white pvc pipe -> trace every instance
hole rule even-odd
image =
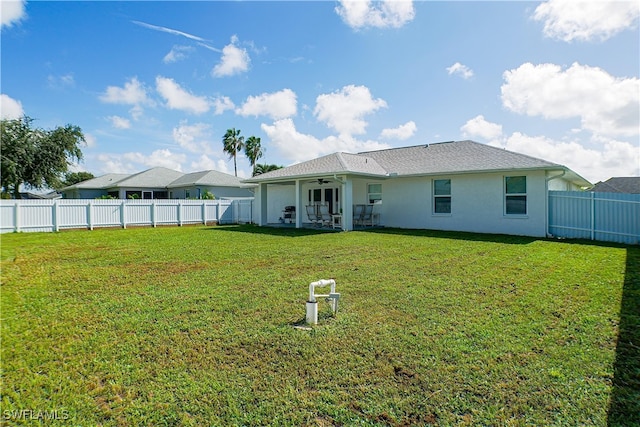
[[[330,291],[332,294],[335,293],[336,282],[332,279],[324,279],[314,282],[310,283],[309,288],[309,302],[316,302],[315,288],[325,286],[331,286]],[[317,296],[323,296],[322,294]],[[327,296],[329,295],[324,295]]]

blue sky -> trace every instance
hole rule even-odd
[[[110,172],[132,173],[159,165],[187,172],[212,169],[233,174],[233,162],[222,151],[222,137],[228,128],[240,129],[244,137],[259,136],[266,155],[258,162],[287,165],[338,151],[356,152],[453,140],[470,139],[566,165],[594,183],[615,176],[640,176],[640,2],[553,0],[542,2],[409,1],[227,2],[219,1],[63,2],[2,0],[1,113],[4,119],[25,114],[35,119],[36,127],[51,128],[69,123],[80,126],[88,139],[83,162],[72,167],[99,175]],[[250,176],[249,160],[240,155],[237,167],[241,176]]]

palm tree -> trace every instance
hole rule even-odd
[[[256,175],[256,161],[264,155],[261,145],[261,141],[259,137],[251,136],[247,140],[245,146],[245,153],[249,160],[252,167],[252,176]]]
[[[224,152],[234,159],[234,168],[236,178],[237,176],[237,165],[236,158],[238,153],[241,153],[244,146],[244,137],[239,136],[241,131],[234,128],[228,129],[223,137]]]
[[[265,173],[283,168],[283,166],[281,166],[273,164],[256,164],[254,171],[254,176],[259,175]]]

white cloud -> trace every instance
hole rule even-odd
[[[225,173],[233,175],[234,171],[230,169],[228,161],[221,159],[211,159],[207,154],[202,154],[197,160],[193,161],[190,165],[192,170],[200,171],[205,170],[214,170]],[[239,176],[248,176],[246,175],[242,175],[239,170]]]
[[[502,126],[498,124],[489,122],[485,119],[483,115],[479,115],[468,121],[460,128],[465,138],[470,137],[472,138],[477,137],[490,141],[502,136]]]
[[[174,153],[167,149],[154,150],[149,156],[138,152],[130,152],[122,154],[122,159],[124,160],[142,165],[148,168],[155,167],[164,167],[180,171],[182,170],[182,163],[186,161],[186,155],[181,153]]]
[[[605,180],[613,176],[640,176],[640,150],[627,142],[595,137],[592,142],[596,148],[587,148],[581,143],[577,141],[558,141],[542,136],[532,137],[516,132],[502,141],[493,141],[491,145],[539,158],[564,165],[594,183]]]
[[[131,123],[128,119],[118,116],[110,116],[106,118],[111,122],[111,124],[114,128],[121,129],[128,129],[131,127]]]
[[[314,113],[318,120],[322,121],[329,127],[335,130],[341,135],[345,135],[364,134],[368,123],[363,119],[365,115],[372,113],[379,109],[387,106],[386,102],[381,99],[373,99],[368,88],[364,86],[358,86],[350,85],[344,87],[338,91],[328,94],[323,94],[317,97]]]
[[[21,102],[14,99],[5,94],[0,94],[0,118],[5,119],[11,120],[20,118],[24,115],[24,111]]]
[[[458,62],[456,62],[456,63],[445,69],[447,70],[449,75],[455,74],[460,76],[461,77],[466,80],[470,78],[474,75],[473,71],[466,66]]]
[[[172,79],[159,76],[156,79],[156,89],[166,101],[166,106],[171,109],[181,110],[197,114],[201,114],[207,112],[210,108],[210,103],[206,98],[194,95],[185,90]]]
[[[539,5],[534,12],[533,19],[544,22],[544,31],[545,36],[562,40],[568,42],[575,40],[588,41],[595,39],[605,40],[626,29],[636,27],[640,14],[640,5],[637,0],[627,1],[602,1],[550,0]]]
[[[25,7],[26,1],[18,0],[2,0],[0,3],[0,28],[10,27],[24,19],[26,16],[26,12]]]
[[[262,124],[261,128],[270,139],[270,146],[276,149],[282,157],[295,163],[312,159],[318,157],[336,152],[356,152],[377,150],[390,147],[386,144],[382,144],[375,141],[360,141],[355,139],[348,135],[343,135],[339,137],[331,136],[323,139],[319,139],[311,135],[305,134],[298,132],[292,119],[289,118],[274,121],[273,125]]]
[[[101,153],[96,156],[96,169],[100,174],[111,173],[133,173],[141,171],[137,166],[129,161],[125,161],[122,155],[118,155],[106,153]]]
[[[71,87],[75,85],[75,81],[74,77],[72,73],[67,73],[69,74],[58,76],[50,75],[47,77],[48,85],[50,88],[58,90],[64,89],[68,87]]]
[[[185,120],[178,126],[173,129],[173,137],[174,141],[183,148],[194,153],[209,153],[212,151],[211,142],[211,126],[204,123],[197,123],[189,126]]]
[[[193,52],[194,48],[190,46],[183,46],[177,45],[173,46],[170,52],[166,54],[162,61],[165,63],[172,63],[177,62],[186,58],[187,58],[190,53]]]
[[[91,148],[96,147],[97,143],[97,139],[96,138],[93,134],[87,133],[85,132],[84,134],[86,146],[89,148]]]
[[[134,105],[129,111],[129,112],[134,120],[139,120],[142,116],[144,112],[142,107],[138,105]]]
[[[563,71],[560,66],[553,64],[534,65],[526,62],[517,69],[506,71],[503,75],[505,82],[501,88],[503,105],[511,111],[532,116],[540,116],[550,119],[561,119],[579,117],[583,128],[597,134],[608,136],[628,136],[637,135],[640,131],[640,78],[615,78],[600,68],[585,66],[575,63],[569,68]]]
[[[235,104],[233,102],[229,97],[224,96],[218,97],[213,101],[214,114],[219,115],[223,113],[228,110],[232,110],[235,108]]]
[[[410,121],[396,128],[383,129],[381,133],[380,137],[384,139],[390,139],[405,140],[413,136],[417,129],[415,122]]]
[[[398,0],[371,1],[367,0],[342,0],[335,10],[345,23],[352,28],[357,29],[365,27],[388,28],[398,28],[413,20],[415,14],[412,1]]]
[[[231,39],[231,43],[225,46],[222,51],[222,57],[220,63],[215,66],[212,71],[212,75],[215,77],[221,77],[234,75],[248,70],[250,62],[250,58],[246,50],[237,46],[238,38],[234,35]]]
[[[149,104],[150,102],[145,87],[140,83],[136,77],[132,77],[129,81],[125,83],[124,87],[108,86],[104,94],[100,95],[100,100],[107,103],[122,104],[134,105]]]
[[[272,93],[264,93],[258,96],[249,96],[242,106],[236,109],[236,114],[244,116],[258,116],[265,115],[270,117],[275,120],[292,116],[296,114],[297,108],[297,95],[290,89],[284,89],[280,91]]]

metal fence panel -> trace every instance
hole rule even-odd
[[[603,193],[568,191],[549,191],[549,234],[557,237],[572,238],[581,238],[594,240],[633,244],[638,244],[640,240],[640,194]]]

